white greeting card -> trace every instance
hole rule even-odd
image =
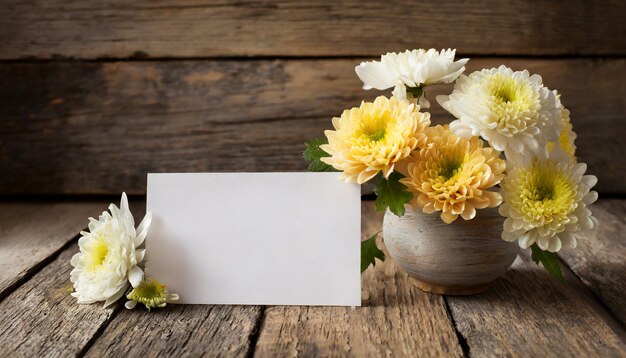
[[[339,180],[337,173],[170,173],[164,174],[148,174],[147,208],[154,216],[146,242],[146,273],[148,277],[155,277],[168,286],[168,291],[180,294],[180,303],[197,304],[323,305],[359,306],[361,302],[360,273],[360,191],[359,185],[349,185]]]

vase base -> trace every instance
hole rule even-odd
[[[490,285],[489,283],[485,284],[469,285],[445,285],[429,283],[412,276],[410,276],[418,288],[423,291],[435,294],[444,295],[471,295],[478,294],[484,292],[489,289]]]

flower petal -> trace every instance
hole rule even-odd
[[[392,90],[392,95],[399,100],[406,100],[407,98],[406,90],[406,86],[402,83],[401,82],[395,85],[393,92]]]
[[[135,250],[135,252],[136,262],[139,263],[144,260],[145,254],[145,249],[141,249],[139,250]]]
[[[129,270],[128,277],[128,278],[133,288],[135,288],[139,286],[139,285],[143,280],[144,273],[143,272],[138,266],[134,266]]]
[[[114,295],[110,297],[105,301],[104,306],[105,308],[111,305],[120,299],[124,294],[127,289],[128,285],[126,284],[118,290]]]
[[[535,241],[533,239],[532,235],[528,234],[530,233],[525,233],[525,234],[519,237],[518,239],[518,243],[520,247],[524,249],[528,249]]]
[[[135,247],[139,247],[142,244],[146,237],[152,220],[152,214],[151,212],[147,212],[144,218],[137,228],[137,235],[135,238],[134,243]]]
[[[476,214],[476,210],[475,209],[472,205],[468,204],[466,204],[464,210],[461,215],[464,220],[470,220],[474,218]]]
[[[135,307],[137,303],[137,302],[132,300],[128,300],[125,304],[125,306],[127,309],[131,309],[135,308]]]
[[[134,219],[129,209],[129,206],[127,196],[125,192],[123,192],[122,195],[120,206],[120,215],[121,215],[125,225],[127,232],[133,232],[135,228]]]
[[[355,68],[355,72],[364,84],[364,89],[376,88],[374,89],[383,90],[392,87],[399,81],[399,74],[390,68],[385,64],[381,62],[363,62]]]

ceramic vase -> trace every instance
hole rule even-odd
[[[476,294],[487,290],[491,282],[505,273],[517,256],[518,248],[516,243],[506,242],[501,239],[502,226],[504,218],[499,215],[497,208],[478,210],[475,218],[467,221],[460,217],[451,224],[444,223],[438,213],[424,214],[419,207],[416,211],[407,205],[405,216],[399,217],[389,211],[385,213],[383,227],[384,242],[393,261],[402,269],[414,278],[416,284],[421,290],[437,294],[462,295]]]

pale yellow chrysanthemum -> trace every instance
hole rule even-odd
[[[573,130],[573,126],[570,119],[570,111],[561,104],[560,95],[555,89],[553,92],[556,98],[556,107],[560,112],[560,118],[563,126],[560,132],[558,143],[555,141],[547,142],[547,148],[550,153],[556,150],[561,150],[573,159],[576,159],[575,155],[576,147],[574,142],[577,136]]]
[[[354,182],[361,184],[373,178],[377,173],[382,172],[385,178],[389,176],[397,162],[409,156],[412,150],[424,143],[425,137],[424,131],[430,124],[430,114],[419,112],[419,107],[404,100],[380,96],[373,102],[362,102],[361,106],[344,111],[340,118],[336,117],[332,120],[335,130],[326,130],[325,134],[329,143],[319,147],[331,156],[321,159],[323,162],[332,166],[336,169],[342,171],[341,178],[348,182]]]
[[[597,193],[589,190],[598,182],[594,175],[585,175],[586,163],[576,163],[564,153],[553,152],[548,159],[534,159],[530,165],[511,168],[501,185],[504,198],[504,202],[500,208],[500,214],[506,218],[502,238],[506,241],[518,241],[521,248],[527,248],[536,243],[543,251],[558,252],[562,246],[576,247],[576,233],[592,229],[598,224],[587,207],[598,199]]]
[[[506,166],[505,162],[499,158],[501,153],[490,147],[483,147],[483,142],[476,137],[467,139],[458,137],[451,132],[447,126],[438,126],[427,129],[427,143],[421,150],[415,151],[407,161],[406,172],[406,178],[399,180],[415,195],[412,204],[417,205],[427,214],[440,211],[442,220],[447,223],[451,223],[456,220],[459,215],[466,220],[474,218],[477,209],[498,206],[501,202],[501,197],[498,192],[486,190],[498,184],[502,180]]]
[[[458,119],[450,123],[451,130],[457,135],[462,137],[481,136],[494,148],[505,153],[506,158],[527,165],[531,157],[538,155],[547,157],[546,143],[557,139],[561,129],[561,123],[554,93],[544,86],[540,75],[530,75],[528,71],[515,71],[503,65],[498,68],[486,69],[474,72],[468,76],[461,75],[455,84],[453,92],[448,96],[437,96],[437,101]]]

